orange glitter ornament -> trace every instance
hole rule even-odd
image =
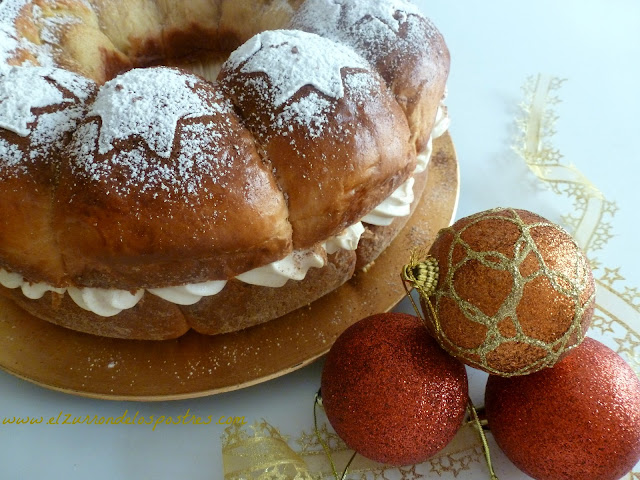
[[[493,374],[506,376],[528,374],[556,364],[567,351],[580,344],[590,323],[595,303],[595,284],[588,260],[569,234],[560,227],[531,212],[513,209],[494,209],[463,218],[450,227],[440,231],[429,253],[439,264],[439,276],[436,288],[429,298],[433,312],[421,298],[429,329],[444,349],[467,364]]]

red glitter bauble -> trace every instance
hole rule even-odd
[[[587,338],[583,343],[552,368],[526,376],[505,378],[490,375],[485,392],[486,413],[490,429],[497,443],[518,468],[538,480],[616,480],[631,470],[640,458],[640,381],[629,365],[618,355],[600,342]]]
[[[434,455],[451,441],[463,421],[468,397],[468,388],[465,368],[460,362],[444,352],[430,336],[419,319],[408,314],[388,313],[368,317],[351,326],[336,341],[327,356],[323,371],[321,389],[324,408],[331,425],[348,446],[369,459],[393,465],[406,465],[419,463]]]

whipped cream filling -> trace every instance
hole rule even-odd
[[[227,280],[220,280],[218,281],[211,281],[193,284],[189,284],[178,286],[148,289],[149,292],[171,303],[182,305],[191,305],[196,303],[206,296],[211,296],[220,292],[226,286]]]
[[[409,215],[411,206],[415,198],[413,187],[415,182],[415,178],[411,177],[397,189],[386,199],[362,219],[362,222],[378,226],[387,226],[391,224],[396,217],[403,217]],[[414,172],[414,176],[426,171],[433,152],[433,140],[441,136],[448,130],[450,124],[450,120],[445,107],[442,102],[437,111],[433,129],[425,150],[418,154],[416,158],[417,162]]]
[[[279,287],[284,286],[289,279],[296,280],[303,280],[311,267],[320,268],[325,265],[325,260],[320,254],[312,250],[296,250],[286,257],[282,259],[241,274],[235,278],[245,283],[261,286],[274,287]]]
[[[398,188],[384,201],[363,218],[362,221],[369,224],[380,226],[388,226],[398,217],[403,217],[409,215],[411,206],[415,198],[413,188],[415,182],[415,178],[411,177]]]
[[[112,289],[82,288],[70,287],[65,289],[73,301],[80,307],[104,317],[116,315],[124,310],[132,308],[138,303],[144,294],[144,290],[138,290],[133,293],[123,290]]]
[[[239,281],[250,284],[269,287],[281,287],[289,280],[303,280],[310,268],[322,268],[325,264],[325,257],[320,253],[323,248],[329,255],[341,249],[355,250],[365,228],[358,222],[337,235],[324,242],[316,249],[297,250],[282,259],[243,273],[235,277]],[[44,283],[32,283],[27,281],[20,275],[0,268],[0,285],[11,289],[20,288],[26,297],[35,300],[42,298],[49,291],[61,294],[68,293],[70,297],[79,307],[104,317],[114,316],[127,309],[132,308],[138,303],[145,293],[145,288],[131,292],[126,290],[94,288],[80,288],[74,287],[60,288]],[[151,288],[146,291],[174,304],[183,305],[193,305],[204,297],[217,294],[225,287],[227,280],[220,280],[161,288]]]
[[[338,235],[331,238],[323,243],[323,248],[326,250],[327,254],[333,254],[342,249],[352,251],[356,251],[361,235],[364,233],[365,229],[361,222],[358,222],[344,230]]]
[[[145,288],[131,292],[126,290],[76,287],[60,288],[44,283],[32,283],[27,281],[20,275],[0,268],[0,285],[11,289],[20,288],[25,296],[30,299],[40,299],[49,291],[60,294],[68,293],[70,297],[79,307],[104,317],[114,316],[127,309],[133,308],[145,294]],[[390,225],[395,217],[409,216],[411,204],[415,200],[413,189],[415,178],[411,177],[397,189],[385,200],[357,223],[347,228],[342,232],[320,244],[320,248],[325,250],[327,254],[332,254],[341,249],[353,251],[357,248],[359,240],[365,229],[362,222],[382,226]],[[325,258],[316,249],[296,250],[282,259],[238,275],[236,279],[245,283],[269,287],[281,287],[289,280],[303,280],[310,268],[322,268],[325,264]],[[193,305],[204,297],[218,294],[225,286],[228,281],[220,280],[161,288],[150,288],[148,292],[174,304],[183,305]],[[432,141],[440,136],[448,129],[450,121],[445,108],[441,105],[436,115],[436,121],[426,149],[417,156],[417,164],[414,175],[425,171],[431,158],[433,148]]]

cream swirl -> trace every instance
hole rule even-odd
[[[206,296],[211,296],[220,292],[225,286],[227,282],[224,279],[219,281],[213,281],[160,288],[154,288],[148,289],[149,292],[171,303],[182,305],[192,305],[196,303]]]
[[[365,230],[361,222],[357,222],[357,223],[347,228],[337,235],[324,242],[323,246],[327,253],[331,254],[335,253],[341,249],[352,251],[356,250],[361,236]]]
[[[10,289],[20,288],[25,296],[30,299],[38,299],[43,297],[46,292],[51,291],[58,293],[64,293],[65,289],[63,288],[57,288],[45,283],[34,283],[26,282],[20,274],[9,272],[0,268],[0,285]]]
[[[236,279],[248,284],[271,287],[279,287],[284,286],[289,279],[296,280],[303,280],[311,267],[320,268],[325,265],[325,258],[316,251],[310,249],[308,250],[298,250],[282,259],[238,275]]]
[[[117,315],[124,310],[132,308],[140,301],[144,294],[144,290],[140,289],[132,293],[125,290],[93,288],[82,288],[70,287],[65,289],[73,301],[80,307],[101,316],[106,317]]]
[[[362,221],[369,224],[380,226],[388,226],[398,217],[403,217],[409,215],[411,206],[414,200],[414,196],[413,187],[415,182],[415,178],[411,177],[398,188],[384,201],[365,216]]]

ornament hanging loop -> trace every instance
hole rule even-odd
[[[411,289],[415,289],[421,296],[425,303],[429,308],[430,313],[437,335],[441,331],[439,319],[430,300],[430,296],[435,292],[438,283],[439,275],[439,266],[437,260],[433,257],[423,252],[413,251],[410,259],[410,263],[403,267],[401,275],[406,294],[410,301],[418,317],[426,323],[426,319],[422,315],[419,309],[410,293]],[[423,256],[425,260],[420,260]]]
[[[490,476],[490,480],[499,480],[493,468],[489,445],[484,431],[483,424],[479,417],[478,412],[470,397],[468,397],[468,408],[471,418],[470,422],[472,423],[477,432],[481,442],[483,451]]]
[[[355,450],[347,463],[341,475],[339,475],[331,454],[331,449],[320,433],[318,426],[316,410],[317,407],[323,408],[322,399],[322,393],[320,388],[314,398],[313,416],[314,424],[314,432],[319,443],[322,447],[329,461],[333,476],[337,480],[345,480],[348,472],[348,469],[352,463],[357,453]]]

